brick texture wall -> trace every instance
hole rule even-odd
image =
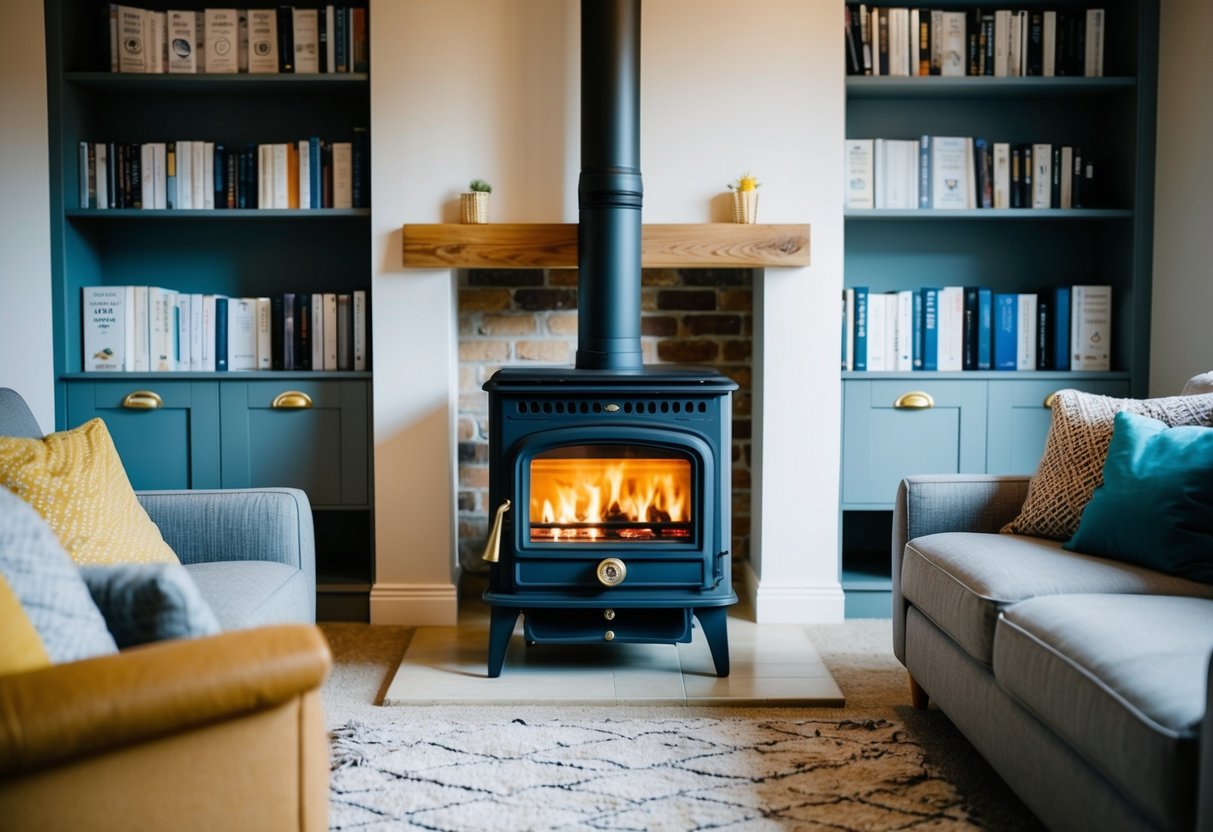
[[[480,559],[488,527],[488,395],[480,387],[500,367],[532,364],[572,365],[576,354],[578,276],[575,270],[471,270],[459,272],[459,395],[458,440],[459,479],[458,500],[460,562],[465,569],[474,572],[488,571]],[[651,270],[642,272],[642,348],[646,364],[671,363],[713,366],[740,384],[733,400],[732,478],[733,482],[733,552],[736,560],[748,558],[750,526],[752,299],[753,271],[741,269]]]

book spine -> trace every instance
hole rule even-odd
[[[1110,352],[1112,305],[1112,288],[1106,285],[1075,285],[1071,291],[1071,336],[1073,348],[1071,356],[1071,370],[1106,371],[1110,369]]]
[[[370,297],[366,290],[354,290],[353,295],[353,323],[352,328],[354,371],[366,371],[371,369],[371,322]]]
[[[295,72],[294,23],[293,8],[289,6],[279,6],[276,11],[277,16],[278,68],[279,73],[291,73]]]
[[[1048,291],[1041,291],[1037,293],[1036,306],[1036,356],[1035,369],[1040,370],[1048,370],[1055,369],[1052,365],[1053,351],[1054,310],[1052,304],[1052,293]]]
[[[992,289],[982,287],[978,289],[978,310],[977,331],[978,335],[977,364],[976,370],[989,370],[993,369],[992,346],[992,336],[993,316]]]
[[[1017,365],[1018,345],[1017,319],[1018,315],[1018,299],[1015,294],[1003,293],[995,293],[993,297],[993,355],[994,369],[1001,371],[1014,371]]]
[[[227,369],[231,372],[256,370],[258,361],[257,350],[258,337],[257,332],[257,302],[255,298],[231,298],[228,302],[227,361]]]
[[[325,307],[323,293],[313,293],[311,296],[312,304],[310,320],[311,330],[311,363],[310,368],[315,371],[325,370]]]
[[[191,330],[191,295],[187,293],[178,293],[175,298],[176,330],[176,340],[177,370],[183,372],[190,370],[192,351]]]
[[[923,357],[924,347],[924,298],[925,290],[919,289],[912,294],[912,366],[914,370],[924,370],[924,361]]]
[[[321,173],[321,143],[318,137],[313,136],[308,140],[307,147],[309,194],[310,208],[323,208]]]
[[[269,370],[273,368],[273,349],[272,300],[268,297],[258,297],[256,301],[256,370]]]
[[[333,209],[353,208],[352,177],[352,142],[332,142],[333,166]]]
[[[1035,294],[1021,293],[1017,295],[1017,348],[1016,369],[1022,371],[1036,371],[1036,328],[1037,324],[1036,313],[1037,298]]]
[[[963,320],[962,365],[961,369],[968,371],[977,369],[978,327],[978,287],[964,287],[963,292]]]
[[[284,370],[284,343],[285,317],[284,296],[275,296],[271,299],[271,319],[270,370]]]
[[[283,312],[282,347],[282,370],[296,370],[296,362],[295,358],[297,337],[296,332],[297,301],[295,293],[285,293],[282,298]]]
[[[928,209],[933,207],[932,194],[931,145],[931,136],[924,134],[919,138],[918,167],[918,173],[919,195],[917,207],[921,209]]]
[[[230,316],[229,311],[229,299],[223,296],[215,296],[214,327],[215,331],[214,344],[214,371],[219,372],[225,372],[229,370],[228,357]]]
[[[1064,371],[1070,369],[1070,349],[1071,291],[1069,287],[1058,287],[1053,290],[1052,306],[1053,310],[1053,364],[1052,369]]]
[[[145,372],[150,370],[150,323],[148,297],[148,286],[135,286],[131,319],[133,323],[133,353],[132,370],[139,372]]]
[[[296,293],[294,307],[295,311],[293,333],[294,355],[294,370],[308,370],[312,369],[311,359],[312,355],[312,335],[311,331],[312,311],[312,296],[307,293]]]
[[[900,371],[910,371],[914,370],[913,361],[913,343],[914,321],[913,310],[915,293],[909,290],[902,290],[897,293],[896,298],[895,359],[894,369]]]
[[[125,370],[126,327],[125,286],[95,286],[82,288],[83,331],[82,348],[82,368],[84,372],[119,371]]]
[[[337,297],[336,293],[324,293],[322,297],[323,321],[323,369],[327,371],[334,371],[338,369],[338,318]]]
[[[935,371],[939,369],[938,360],[938,349],[939,345],[938,330],[938,289],[933,287],[926,287],[921,290],[923,298],[923,359],[922,370],[927,371]]]
[[[190,328],[189,367],[189,371],[203,371],[203,316],[204,302],[203,295],[199,293],[190,294]]]
[[[352,293],[338,293],[337,298],[337,371],[350,371],[354,369],[353,358]]]
[[[854,338],[854,369],[859,372],[868,370],[867,355],[868,311],[869,289],[865,286],[854,287],[855,297],[854,315],[855,319]]]
[[[355,208],[370,208],[370,179],[369,130],[364,127],[354,127],[351,145],[351,205]]]

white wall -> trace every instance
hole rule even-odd
[[[1213,302],[1213,169],[1209,162],[1209,148],[1213,143],[1213,51],[1208,48],[1208,32],[1213,30],[1213,5],[1206,0],[1162,0],[1160,51],[1150,375],[1150,395],[1174,395],[1190,376],[1213,369],[1213,325],[1210,318]]]
[[[3,9],[8,41],[0,52],[0,166],[0,249],[4,259],[0,272],[0,386],[13,388],[24,396],[44,432],[55,427],[51,321],[48,126],[44,21],[42,3],[4,2]]]
[[[452,436],[455,330],[451,273],[401,270],[399,224],[457,220],[456,197],[472,176],[493,182],[493,221],[575,221],[579,160],[579,5],[565,0],[412,0],[406,4],[373,0],[372,89],[377,577],[372,599],[372,620],[415,623],[452,618],[455,571]],[[645,3],[642,36],[642,163],[646,222],[703,222],[724,219],[725,184],[749,169],[763,180],[759,220],[812,223],[812,267],[766,272],[755,294],[765,320],[754,340],[767,365],[754,382],[764,401],[755,413],[759,464],[753,566],[767,620],[840,620],[843,600],[837,578],[837,491],[839,411],[837,294],[841,286],[842,183],[838,159],[843,131],[843,63],[838,28],[840,4],[779,0],[663,0]]]

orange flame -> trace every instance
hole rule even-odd
[[[613,523],[686,523],[690,522],[691,465],[686,459],[626,459],[622,458],[584,459],[536,458],[531,463],[530,519],[531,523],[556,524],[554,528],[534,530],[532,539],[599,539],[602,529],[584,524],[598,524],[607,529]],[[653,536],[628,525],[622,536]],[[574,529],[560,529],[564,524],[582,524]]]

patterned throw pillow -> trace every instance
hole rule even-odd
[[[39,637],[46,656],[53,663],[67,662],[117,652],[117,647],[87,589],[77,567],[68,556],[44,520],[28,505],[5,489],[0,488],[0,572]],[[8,640],[10,632],[6,621],[0,640]]]
[[[1070,389],[1059,391],[1054,398],[1051,424],[1042,458],[1029,484],[1027,497],[1019,515],[1000,530],[1004,533],[1023,534],[1059,540],[1068,540],[1077,529],[1082,511],[1101,482],[1103,467],[1112,435],[1115,413],[1124,411],[1163,421],[1168,426],[1213,424],[1213,394],[1168,397],[1152,399],[1122,399],[1096,395]]]
[[[137,500],[104,422],[96,418],[77,428],[40,438],[0,437],[0,484],[34,507],[44,517],[74,561],[79,564],[106,564],[126,562],[180,562]]]
[[[109,566],[81,566],[81,575],[120,649],[163,639],[184,638],[212,635],[220,632],[220,625],[185,568],[178,564],[121,564]]]

